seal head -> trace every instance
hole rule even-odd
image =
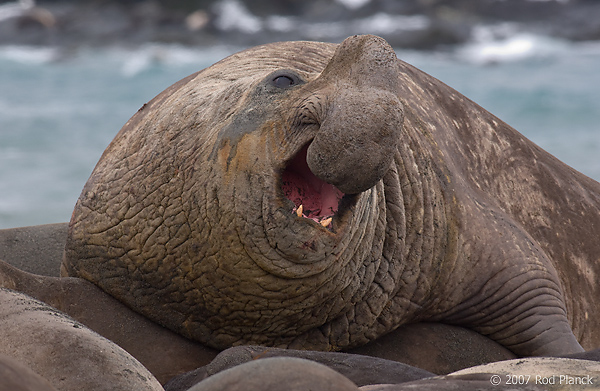
[[[403,110],[397,95],[397,60],[393,49],[380,37],[357,35],[337,45],[306,42],[272,44],[240,52],[172,86],[143,108],[126,124],[103,155],[83,191],[71,220],[62,273],[86,278],[142,314],[193,339],[218,348],[248,343],[333,349],[328,337],[317,329],[350,310],[374,289],[375,267],[380,261],[384,235],[380,205],[383,200],[383,176],[389,171],[402,130]],[[336,348],[349,344],[351,340],[335,342]],[[362,331],[356,334],[360,341],[366,340]]]

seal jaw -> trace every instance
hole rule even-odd
[[[282,171],[280,176],[281,188],[285,197],[294,204],[289,214],[295,215],[300,218],[313,221],[333,232],[333,219],[340,211],[341,201],[346,195],[333,185],[326,182],[314,175],[308,166],[306,159],[309,142],[302,147],[287,163]]]

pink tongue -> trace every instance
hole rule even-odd
[[[287,198],[294,202],[296,208],[302,205],[305,217],[314,218],[333,215],[337,212],[339,199],[343,198],[343,193],[330,184],[323,182],[319,188],[314,187],[301,176],[292,172],[285,172],[282,178],[283,184],[282,188]]]
[[[345,195],[334,186],[323,181],[314,175],[310,170],[306,162],[306,146],[290,163],[282,175],[282,188],[287,198],[294,202],[296,209],[301,205],[303,206],[303,215],[315,221],[319,221],[326,217],[332,216],[337,212],[339,200]]]

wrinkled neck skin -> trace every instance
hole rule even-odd
[[[421,150],[419,136],[404,131],[402,106],[397,97],[397,60],[392,49],[378,41],[364,40],[357,45],[339,48],[320,74],[300,75],[292,71],[277,71],[256,84],[244,97],[243,110],[231,118],[215,136],[212,154],[197,168],[210,167],[215,181],[208,181],[202,202],[209,205],[202,220],[209,234],[202,247],[202,262],[195,267],[202,284],[196,284],[197,297],[208,311],[194,314],[183,323],[190,326],[184,333],[219,348],[242,344],[257,344],[304,349],[335,350],[363,344],[398,326],[397,319],[408,322],[427,311],[424,305],[440,273],[445,246],[433,242],[446,240],[444,203],[429,156]],[[282,76],[296,81],[294,88],[279,88],[272,82]],[[197,333],[198,323],[208,326],[204,333]]]
[[[214,311],[227,315],[210,319],[213,330],[204,342],[220,348],[241,344],[260,344],[284,347],[323,350],[337,350],[366,343],[404,323],[432,315],[427,304],[441,275],[451,262],[445,262],[448,237],[444,197],[430,157],[424,151],[418,135],[402,134],[391,163],[381,179],[373,186],[359,193],[345,194],[329,228],[295,213],[296,207],[282,189],[282,174],[288,165],[321,131],[321,117],[331,109],[325,94],[317,90],[307,94],[301,90],[297,95],[303,97],[291,106],[286,99],[297,99],[293,94],[271,103],[280,107],[298,107],[295,112],[279,111],[261,128],[236,138],[220,138],[218,151],[213,152],[215,177],[222,178],[208,191],[227,207],[207,208],[210,235],[226,245],[213,257],[204,257],[205,279],[200,297],[212,297],[205,305],[216,305]],[[200,318],[189,322],[196,325]]]

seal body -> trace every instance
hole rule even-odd
[[[600,292],[594,278],[600,274],[600,184],[566,166],[488,112],[438,80],[401,61],[385,41],[375,36],[354,36],[337,45],[311,42],[285,42],[256,47],[233,55],[167,89],[134,115],[107,148],[84,188],[72,215],[61,273],[88,279],[136,311],[190,338],[219,349],[244,344],[323,350],[347,349],[367,343],[409,322],[432,321],[468,327],[502,344],[517,355],[569,354],[600,345],[598,299]]]
[[[136,390],[157,391],[162,390],[160,383],[139,362],[118,346],[53,308],[24,294],[0,287],[0,338],[0,356],[7,356],[27,367],[52,385],[46,390]]]
[[[178,374],[194,369],[211,361],[219,352],[199,343],[190,340],[161,326],[127,307],[88,281],[77,278],[62,278],[26,273],[0,260],[0,288],[7,288],[27,295],[42,302],[60,312],[63,317],[68,316],[125,350],[145,367],[159,382],[164,383]],[[35,232],[35,227],[28,227],[28,231]],[[92,355],[97,354],[91,349],[87,352]],[[35,268],[34,264],[28,267]],[[47,268],[42,262],[42,267]]]
[[[176,376],[209,364],[220,351],[183,337],[130,309],[88,281],[78,278],[60,278],[31,274],[15,268],[0,260],[0,287],[10,289],[27,295],[57,309],[88,328],[120,346],[142,364],[162,385]],[[358,348],[350,353],[394,360],[439,374],[447,373],[473,366],[516,357],[501,345],[472,331],[448,325],[420,323],[404,325],[376,341]],[[37,227],[28,227],[27,231],[35,235]],[[336,353],[318,352],[323,357]],[[48,227],[40,225],[42,232]],[[31,263],[28,268],[36,268]],[[190,384],[183,389],[191,388]]]
[[[26,366],[9,356],[0,354],[0,389],[4,390],[19,391],[56,391],[56,389],[45,379]]]
[[[68,228],[68,223],[58,223],[52,224],[4,229],[0,229],[0,260],[4,261],[26,272],[47,276],[53,276],[58,277],[64,249]]]

